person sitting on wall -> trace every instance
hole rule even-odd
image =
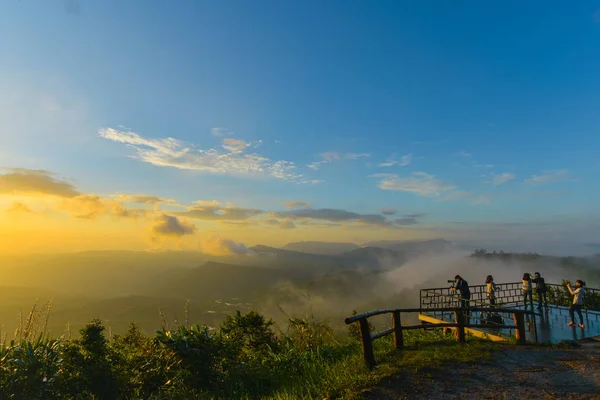
[[[534,277],[531,282],[536,284],[534,290],[537,295],[538,299],[538,309],[542,309],[542,300],[543,300],[546,312],[549,310],[547,298],[547,292],[546,288],[545,279],[541,276],[539,272],[535,272]]]
[[[582,309],[584,296],[585,292],[583,285],[583,281],[577,279],[575,286],[573,290],[569,281],[565,282],[570,293],[574,296],[573,301],[569,309],[571,320],[568,324],[570,326],[575,326],[575,316],[574,318],[575,311],[578,313],[580,321],[579,327],[584,328],[584,322],[581,309]]]

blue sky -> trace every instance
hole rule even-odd
[[[452,222],[481,224],[566,218],[581,242],[594,242],[596,232],[577,228],[577,222],[597,218],[600,129],[600,4],[596,2],[489,2],[305,1],[176,1],[37,1],[4,1],[0,7],[0,78],[2,114],[5,125],[0,152],[1,166],[46,170],[74,182],[84,192],[108,196],[114,193],[150,193],[188,204],[195,200],[216,200],[244,207],[278,211],[284,201],[301,200],[314,209],[328,208],[375,215],[382,207],[397,210],[397,215],[427,213],[412,229],[431,229],[438,236],[454,229]],[[138,141],[170,138],[177,139],[176,152],[189,147],[194,157],[168,155],[163,147],[150,148]],[[239,173],[251,164],[264,169],[262,173]],[[198,150],[216,149],[214,154],[198,158]],[[135,132],[140,140],[124,139],[126,132]],[[210,166],[212,157],[220,156],[218,169]],[[548,231],[536,230],[536,236],[549,236]]]

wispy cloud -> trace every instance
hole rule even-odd
[[[93,219],[104,216],[108,216],[120,218],[137,218],[149,215],[152,211],[135,208],[125,208],[119,201],[112,199],[108,199],[98,195],[92,194],[82,194],[77,196],[63,199],[59,207],[60,210],[70,213],[73,217],[81,219]]]
[[[489,204],[491,203],[491,199],[487,196],[485,195],[481,195],[476,197],[473,199],[473,204],[480,205]]]
[[[181,216],[193,219],[206,220],[245,220],[264,213],[263,211],[258,209],[244,208],[231,205],[225,205],[215,201],[196,201],[195,204],[182,211],[176,211],[170,212],[174,215]]]
[[[244,140],[232,138],[227,138],[223,139],[222,147],[226,150],[227,150],[233,153],[239,153],[243,152],[246,148],[250,146],[250,144],[244,141]]]
[[[361,214],[349,211],[338,209],[300,209],[281,212],[276,212],[269,214],[274,218],[297,219],[304,219],[323,220],[333,222],[356,222],[375,225],[389,225],[388,221],[384,216],[375,214]]]
[[[135,194],[131,195],[127,194],[120,194],[115,196],[118,201],[124,203],[130,203],[143,204],[154,205],[167,203],[168,204],[174,204],[175,200],[171,199],[167,199],[159,196],[142,194]]]
[[[442,193],[454,190],[456,187],[453,185],[444,183],[437,179],[432,175],[422,172],[413,172],[409,177],[402,177],[395,174],[376,174],[371,176],[381,178],[379,182],[378,187],[383,190],[404,191],[414,193],[421,196],[434,197],[439,197]]]
[[[472,154],[467,152],[463,150],[458,153],[459,156],[466,157],[471,157],[472,155]]]
[[[511,180],[512,180],[516,179],[516,175],[512,173],[505,172],[501,174],[494,174],[492,179],[493,185],[498,186],[503,184]]]
[[[474,167],[478,169],[486,168],[487,169],[492,168],[495,166],[492,164],[481,164],[473,163]]]
[[[319,154],[324,161],[329,162],[333,161],[340,160],[341,157],[340,157],[339,153],[335,152],[327,152]]]
[[[567,170],[558,170],[554,171],[547,171],[540,175],[534,175],[530,178],[525,180],[525,182],[531,185],[541,185],[554,183],[566,181],[571,180],[571,178]]]
[[[12,206],[8,209],[7,208],[7,213],[15,215],[16,214],[38,214],[30,208],[25,204],[21,202],[13,202]]]
[[[362,158],[367,158],[371,156],[371,154],[369,153],[347,153],[345,156],[346,159],[355,160]]]
[[[341,155],[337,152],[326,152],[318,155],[322,160],[313,162],[307,165],[307,167],[313,170],[320,170],[322,165],[327,164],[344,159],[351,160],[357,160],[363,158],[369,157],[372,155],[369,153],[348,153]]]
[[[286,208],[292,209],[295,208],[309,208],[309,204],[305,202],[301,201],[289,201],[285,203]]]
[[[416,218],[404,217],[402,218],[401,218],[394,220],[394,223],[398,225],[413,225],[418,224],[418,222]]]
[[[401,158],[400,162],[400,166],[403,166],[402,167],[410,165],[410,164],[412,160],[412,154],[409,154],[402,157]]]
[[[424,217],[427,214],[423,213],[415,213],[411,214],[407,214],[403,215],[403,217],[408,218],[415,218],[415,219]]]
[[[285,219],[284,220],[270,219],[268,220],[264,220],[265,224],[283,229],[292,229],[296,227],[293,221]]]
[[[132,157],[157,166],[199,171],[211,173],[259,176],[264,175],[284,180],[302,183],[311,183],[303,175],[297,172],[293,162],[284,160],[274,161],[258,154],[251,154],[243,153],[243,149],[248,148],[248,143],[237,139],[225,138],[222,146],[229,152],[223,152],[216,149],[203,150],[173,138],[153,139],[143,137],[135,132],[127,131],[121,131],[110,128],[99,129],[100,136],[106,139],[125,144],[134,149],[137,154]]]
[[[395,155],[393,155],[390,157],[384,162],[378,164],[379,167],[391,167],[397,165],[399,165],[403,167],[411,164],[413,156],[412,154],[408,154],[401,157],[400,160],[396,160]]]
[[[396,210],[389,208],[383,208],[380,210],[383,215],[394,215],[396,214]]]
[[[221,127],[214,127],[216,128],[212,128],[211,132],[213,136],[220,137],[231,135],[233,135],[233,132],[225,128]]]

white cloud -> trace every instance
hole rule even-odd
[[[379,167],[391,167],[399,164],[402,167],[410,165],[412,161],[413,156],[412,154],[408,154],[401,157],[400,161],[396,160],[394,154],[390,157],[384,162],[378,164]]]
[[[295,172],[295,167],[293,162],[282,160],[276,162],[258,154],[252,154],[240,153],[238,149],[248,147],[246,142],[233,139],[235,143],[225,138],[224,146],[228,146],[231,152],[223,152],[216,149],[203,150],[186,144],[179,140],[172,138],[155,139],[145,138],[135,132],[127,131],[121,131],[110,128],[103,128],[98,131],[101,137],[120,143],[124,143],[136,151],[134,158],[158,166],[215,173],[260,176],[269,176],[280,179],[302,183],[306,180],[302,174]]]
[[[325,161],[317,161],[312,163],[311,163],[307,165],[307,167],[313,170],[319,170],[322,164],[328,163]]]
[[[369,153],[347,153],[342,157],[339,153],[335,152],[326,152],[318,155],[323,159],[320,161],[316,161],[306,165],[307,167],[313,170],[319,170],[323,164],[331,163],[335,161],[339,161],[343,159],[353,160],[357,160],[363,158],[369,157],[372,155]]]
[[[329,162],[333,161],[338,160],[341,158],[338,152],[326,152],[321,154],[320,155],[324,161]]]
[[[567,170],[558,170],[554,171],[548,171],[543,174],[539,175],[534,175],[530,178],[525,180],[526,183],[533,185],[539,185],[555,183],[570,180],[570,176]]]
[[[438,180],[432,175],[422,172],[413,172],[410,177],[401,177],[395,174],[377,174],[372,176],[381,178],[378,187],[384,190],[405,191],[417,194],[417,195],[431,197],[438,197],[444,192],[455,190],[455,185],[446,184]]]
[[[473,199],[473,204],[480,205],[485,204],[489,204],[491,203],[491,199],[487,196],[483,195],[481,195]]]
[[[231,135],[234,133],[225,128],[219,127],[214,127],[216,128],[212,128],[211,132],[213,136],[220,137]]]
[[[412,159],[412,154],[408,154],[408,155],[403,156],[400,161],[400,165],[403,166],[407,166],[411,163]]]
[[[370,157],[372,155],[369,153],[347,153],[345,156],[346,159],[356,160],[362,158]]]
[[[467,152],[463,150],[464,151],[462,151],[457,154],[463,157],[471,157],[472,155],[472,154]]]
[[[495,174],[492,181],[495,186],[499,186],[500,185],[516,178],[516,174],[510,173],[505,172],[501,174]]]
[[[232,138],[224,138],[223,141],[222,147],[226,150],[227,150],[233,153],[239,153],[243,152],[246,148],[250,146],[250,144],[244,141],[244,140]]]
[[[474,163],[474,167],[479,169],[482,168],[492,168],[495,166],[492,164],[480,164]]]

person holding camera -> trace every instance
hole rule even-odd
[[[542,300],[543,300],[545,307],[546,312],[549,310],[547,298],[547,293],[546,289],[545,280],[538,271],[534,273],[535,278],[531,280],[535,285],[534,291],[537,295],[538,299],[538,309],[542,309]]]
[[[576,311],[579,316],[580,322],[579,327],[584,328],[584,322],[581,309],[583,305],[583,300],[585,292],[584,288],[584,284],[582,280],[577,280],[575,284],[575,289],[572,288],[570,281],[566,281],[566,285],[573,298],[573,302],[570,307],[569,312],[570,312],[571,322],[568,323],[569,326],[575,326],[575,317],[574,315]]]
[[[461,308],[468,309],[470,305],[470,299],[471,295],[470,292],[468,282],[463,279],[460,275],[456,275],[454,281],[455,285],[451,287],[451,291],[460,291],[460,300]]]

